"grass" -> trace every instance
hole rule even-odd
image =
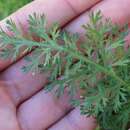
[[[33,0],[0,0],[0,20],[4,18],[15,11],[19,8],[32,1]]]

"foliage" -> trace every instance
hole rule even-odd
[[[2,19],[15,11],[19,8],[28,3],[32,1],[33,0],[18,0],[20,1],[16,0],[0,0],[0,19]]]
[[[51,28],[47,29],[46,26],[47,22],[43,15],[37,15],[29,16],[29,37],[22,36],[21,32],[11,20],[7,21],[7,26],[8,30],[12,32],[11,36],[5,32],[1,29],[0,34],[1,40],[2,42],[0,47],[4,49],[1,52],[1,58],[11,58],[15,59],[19,54],[21,48],[25,46],[24,54],[31,50],[35,48],[32,56],[25,57],[29,64],[27,66],[23,66],[22,70],[25,72],[33,71],[31,72],[37,72],[51,71],[51,77],[49,83],[46,88],[47,91],[50,91],[55,88],[57,95],[60,96],[64,93],[66,87],[70,95],[71,103],[75,106],[80,106],[81,114],[84,114],[88,116],[92,116],[96,117],[100,125],[100,129],[107,130],[126,130],[128,124],[130,120],[130,73],[130,51],[125,52],[124,48],[125,38],[128,34],[128,28],[126,24],[124,27],[119,27],[118,25],[114,25],[109,19],[103,20],[100,11],[90,15],[90,22],[82,26],[85,30],[85,41],[77,46],[79,39],[78,34],[71,34],[68,32],[60,30],[58,25],[54,24]],[[80,89],[82,92],[79,99],[75,98],[77,93]],[[33,37],[34,35],[39,37],[39,41],[35,41]],[[9,44],[12,48],[10,49],[6,48]],[[31,38],[31,34],[33,34]]]

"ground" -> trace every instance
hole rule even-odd
[[[0,0],[0,20],[4,18],[15,11],[19,8],[28,3],[32,1],[33,0]]]

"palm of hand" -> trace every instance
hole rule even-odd
[[[4,82],[1,82],[0,95],[0,116],[1,114],[0,121],[0,130],[4,129],[5,130],[40,130],[45,129],[49,127],[58,120],[62,118],[62,116],[72,109],[72,108],[68,102],[68,96],[66,92],[62,98],[58,99],[56,98],[53,93],[47,93],[43,91],[40,92],[30,99],[29,96],[34,90],[25,95],[21,93],[20,93],[19,89],[20,85],[17,86],[15,83],[9,81],[8,77],[4,76],[3,76],[2,80],[8,80]],[[86,118],[85,116],[81,116],[78,109],[75,109],[69,114],[60,121],[60,125],[58,125],[59,129],[62,128],[63,130],[67,128],[72,129],[83,129],[87,128],[91,130],[95,127],[95,120],[91,118]],[[53,130],[57,129],[57,125],[56,128],[55,127],[51,129],[55,129]],[[24,102],[23,101],[28,98],[28,100]],[[43,85],[46,82],[44,81]],[[33,80],[29,81],[32,82]],[[81,123],[82,121],[82,124],[78,124]]]

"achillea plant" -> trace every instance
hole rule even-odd
[[[22,35],[20,30],[16,27],[15,23],[11,20],[7,21],[7,26],[8,30],[12,32],[11,36],[9,35],[1,29],[0,34],[1,42],[0,46],[4,50],[0,52],[1,58],[11,58],[14,60],[19,54],[21,48],[26,48],[24,51],[25,53],[35,48],[35,50],[32,56],[25,58],[30,63],[26,66],[23,66],[22,69],[25,72],[30,72],[28,71],[44,73],[46,71],[51,71],[51,77],[49,83],[46,87],[46,91],[51,91],[56,86],[55,91],[56,89],[57,96],[62,96],[66,87],[67,87],[70,95],[71,100],[70,102],[75,106],[80,106],[81,114],[85,114],[87,116],[92,116],[96,117],[99,124],[101,130],[126,130],[130,121],[130,52],[128,48],[127,53],[124,49],[125,38],[128,34],[128,28],[126,24],[124,27],[119,27],[118,25],[114,25],[109,19],[103,20],[100,11],[90,15],[90,21],[88,24],[82,25],[86,32],[85,35],[86,40],[77,47],[77,43],[79,39],[78,34],[70,34],[69,32],[61,31],[58,25],[54,24],[50,29],[46,29],[46,18],[42,15],[37,15],[29,16],[29,34],[40,38],[40,41],[34,41],[32,37],[26,37]],[[74,98],[77,93],[79,89],[83,91],[80,96],[82,98],[76,99]],[[12,47],[11,49],[7,48],[8,44]]]

